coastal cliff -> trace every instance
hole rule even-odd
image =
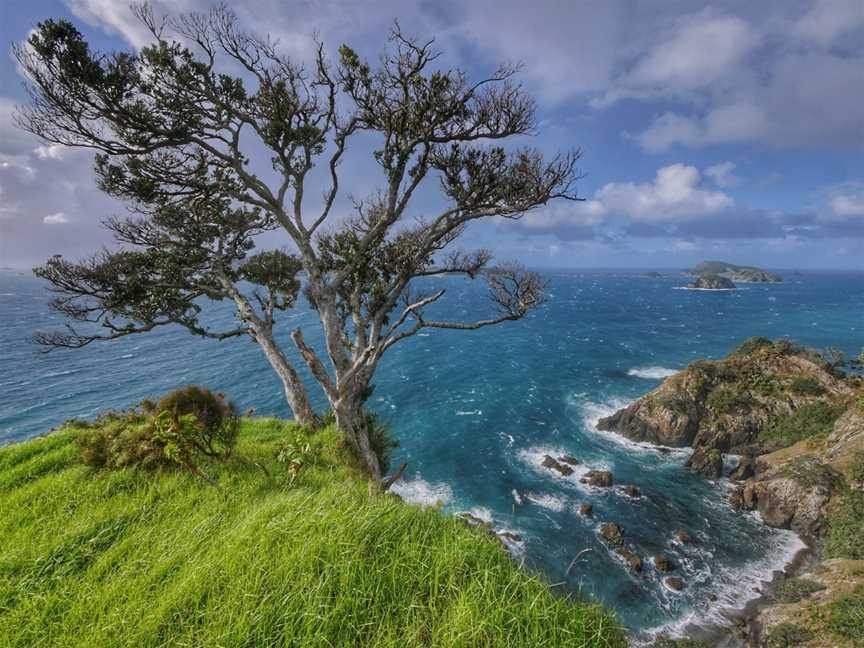
[[[735,285],[732,280],[717,274],[705,273],[707,274],[701,274],[691,283],[687,287],[691,289],[714,290],[735,290]]]
[[[766,525],[795,531],[810,546],[811,562],[805,572],[770,594],[757,614],[751,617],[740,639],[751,646],[785,646],[786,635],[798,637],[794,645],[833,646],[857,645],[841,633],[825,637],[826,618],[844,606],[864,606],[864,470],[864,381],[859,377],[843,373],[816,352],[785,340],[751,338],[723,360],[699,361],[665,380],[658,388],[598,423],[598,429],[617,432],[632,440],[668,446],[694,448],[686,465],[709,478],[722,477],[727,455],[738,455],[737,463],[728,475],[733,484],[729,498],[734,509],[758,512]],[[817,597],[814,589],[790,605],[782,593],[799,582],[820,583]],[[842,569],[842,578],[831,575]]]

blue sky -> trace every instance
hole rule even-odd
[[[307,58],[315,31],[333,53],[343,41],[373,59],[381,49],[394,18],[407,32],[435,38],[445,64],[464,68],[472,76],[484,74],[501,61],[522,61],[521,82],[538,99],[540,130],[530,142],[548,152],[581,146],[586,177],[578,186],[585,203],[557,203],[514,222],[487,224],[469,230],[463,245],[489,247],[501,258],[516,258],[531,266],[574,267],[685,267],[708,257],[782,268],[864,268],[864,20],[862,0],[662,1],[555,2],[382,0],[375,2],[263,0],[231,3],[246,28],[278,37],[286,54]],[[14,106],[27,98],[8,47],[23,40],[40,19],[63,16],[73,21],[97,49],[133,49],[147,42],[123,0],[6,0],[0,4],[0,38],[8,52],[0,60],[0,266],[28,267],[55,253],[77,257],[110,242],[98,222],[123,208],[100,194],[93,185],[91,153],[46,146],[14,128]],[[346,190],[358,197],[372,192],[380,180],[361,145],[346,166]],[[206,0],[156,1],[156,9],[206,10]],[[418,211],[434,209],[434,191],[418,200]]]

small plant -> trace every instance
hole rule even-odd
[[[825,586],[805,578],[800,577],[787,580],[779,590],[777,598],[781,603],[796,603],[808,597],[814,593],[825,589]]]
[[[798,376],[790,383],[790,390],[794,393],[800,395],[818,396],[824,394],[826,390],[819,381],[811,377],[805,376]]]
[[[827,627],[834,634],[854,642],[860,640],[864,633],[864,585],[858,585],[851,593],[837,600],[830,605],[828,612]]]
[[[799,645],[808,641],[814,637],[814,633],[808,629],[793,623],[786,622],[779,624],[771,629],[768,635],[768,640],[767,644],[769,648],[786,648]]]
[[[301,433],[295,435],[293,439],[282,446],[277,453],[277,461],[286,465],[290,476],[290,483],[293,484],[303,467],[313,459],[313,451],[312,446],[308,439]]]
[[[391,458],[394,450],[399,447],[399,441],[393,437],[388,426],[387,426],[379,419],[378,415],[369,411],[366,415],[366,422],[369,435],[370,446],[377,456],[382,473],[386,474],[389,471]]]

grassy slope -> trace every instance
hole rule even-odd
[[[221,484],[218,489],[186,473],[145,474],[130,470],[96,473],[78,462],[74,428],[0,450],[0,645],[5,646],[446,646],[620,646],[624,643],[611,618],[598,607],[554,597],[545,584],[519,570],[492,538],[436,511],[407,506],[394,497],[373,494],[338,444],[332,428],[317,434],[318,458],[289,486],[285,468],[274,460],[275,449],[285,437],[287,424],[273,420],[245,420],[236,453],[267,466],[272,478],[250,464],[237,461],[205,468]]]

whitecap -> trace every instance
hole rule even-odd
[[[409,503],[417,504],[424,507],[431,507],[445,505],[453,500],[453,493],[451,487],[445,482],[431,483],[420,478],[410,480],[399,480],[391,486],[390,491]]]
[[[68,370],[61,371],[48,373],[43,376],[45,378],[56,377],[78,373],[81,370],[77,369],[72,369]]]
[[[515,488],[511,490],[513,498],[516,503],[516,504],[521,505],[524,503],[524,500],[517,490]]]
[[[492,512],[489,508],[483,507],[474,507],[469,510],[470,515],[479,519],[486,523],[491,524],[493,520]]]
[[[455,415],[460,416],[465,416],[482,415],[482,410],[476,410],[474,411],[456,411]]]
[[[131,354],[125,354],[119,357],[122,359],[129,359],[135,357],[135,354],[129,353]]]
[[[567,506],[566,500],[562,497],[544,493],[539,494],[535,493],[527,493],[525,497],[529,501],[542,507],[557,512],[561,512],[565,510]]]
[[[639,367],[628,370],[627,375],[645,379],[663,379],[678,373],[679,370],[658,366],[651,366],[647,367]]]

